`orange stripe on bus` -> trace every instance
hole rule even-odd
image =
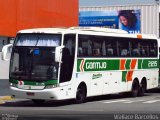
[[[133,69],[131,70],[135,69],[136,63],[137,63],[137,59],[133,59],[132,61],[131,59],[130,69]]]
[[[128,81],[132,81],[132,76],[134,71],[128,71],[126,77],[127,82]]]
[[[132,81],[133,72],[135,71],[128,71],[126,75],[126,80],[128,81]],[[134,70],[136,66],[137,60],[138,59],[133,59],[132,61],[131,59],[130,68],[132,70]]]
[[[120,70],[125,70],[125,65],[126,61],[127,60],[123,59],[121,60],[120,61]]]

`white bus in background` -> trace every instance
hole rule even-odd
[[[144,95],[145,90],[154,88],[158,86],[159,56],[157,38],[153,36],[137,34],[129,34],[121,30],[103,28],[89,27],[74,27],[70,28],[51,28],[31,29],[19,31],[17,34],[12,50],[10,66],[9,82],[12,96],[16,98],[23,98],[32,99],[36,103],[44,102],[46,100],[52,100],[75,99],[76,103],[83,103],[87,97],[125,92],[131,92],[131,95],[135,97]],[[3,54],[2,58],[5,59],[5,53],[7,53],[7,49],[13,45],[9,45],[3,48]]]

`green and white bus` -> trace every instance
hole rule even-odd
[[[31,99],[35,102],[42,102],[46,100],[52,100],[75,99],[76,103],[83,103],[87,97],[126,92],[130,92],[134,97],[144,95],[145,90],[154,88],[158,86],[159,67],[158,42],[156,36],[137,34],[129,34],[126,32],[121,30],[92,27],[73,27],[69,28],[44,28],[23,30],[18,32],[13,46],[10,61],[9,82],[12,96],[16,98],[24,98]],[[7,51],[12,45],[8,45],[3,48],[2,58],[5,60]]]

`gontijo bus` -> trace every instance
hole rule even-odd
[[[70,28],[51,28],[31,29],[19,31],[14,42],[10,62],[9,80],[12,96],[18,98],[26,98],[31,99],[35,102],[42,102],[45,100],[51,100],[74,99],[77,103],[81,103],[85,101],[86,97],[125,92],[130,92],[134,96],[142,96],[146,89],[151,89],[158,86],[158,76],[159,66],[157,38],[154,36],[138,34],[129,34],[121,30],[103,28],[89,27],[74,27]],[[7,50],[10,45],[3,47],[3,59],[6,59]]]

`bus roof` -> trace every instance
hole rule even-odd
[[[157,39],[156,35],[150,34],[127,34],[129,33],[125,31],[120,29],[103,28],[101,27],[73,27],[67,28],[63,27],[60,27],[56,28],[41,28],[27,29],[19,31],[18,33],[42,33],[46,34],[44,33],[49,34],[47,33],[51,34],[54,33],[52,34],[58,33],[56,34],[65,33],[79,33],[83,34],[81,33],[90,34],[99,34],[103,35],[102,34],[107,36],[107,35],[111,36],[109,34],[113,35],[114,36],[125,37],[138,38],[143,39],[141,38],[153,39]]]
[[[34,28],[32,29],[27,29],[21,30],[17,33],[58,33],[66,31],[66,28]]]

